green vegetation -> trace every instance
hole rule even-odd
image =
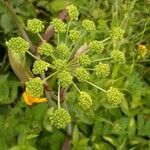
[[[0,5],[0,88],[0,149],[5,150],[76,150],[150,150],[150,77],[150,55],[149,51],[150,47],[150,0],[125,0],[90,0],[57,0],[47,1],[41,0],[37,1],[33,0],[1,0]]]

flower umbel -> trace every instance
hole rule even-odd
[[[88,19],[84,19],[86,20],[83,20],[82,25],[85,29],[86,30],[90,32],[91,31],[97,30],[96,29],[94,22]]]
[[[65,128],[67,125],[71,123],[71,117],[69,113],[64,109],[63,108],[60,108],[56,109],[52,112],[51,113],[49,117],[49,121],[51,125],[59,129],[61,128]]]
[[[99,77],[105,78],[105,77],[109,76],[110,72],[110,66],[107,64],[102,63],[100,62],[99,64],[95,66],[95,74]]]
[[[89,79],[89,73],[86,71],[87,70],[82,67],[78,67],[80,68],[77,68],[75,74],[76,72],[76,76],[77,78],[80,82],[84,82],[84,81]]]
[[[100,41],[95,40],[95,41],[90,42],[89,44],[91,51],[98,53],[102,53],[104,49],[104,46],[102,42]]]
[[[14,53],[21,54],[19,55],[24,55],[26,51],[27,52],[29,48],[29,43],[22,38],[20,37],[14,37],[12,38],[7,42],[6,43],[7,46],[9,50],[10,50]]]
[[[73,77],[71,75],[68,71],[63,70],[62,72],[58,74],[58,81],[62,87],[66,87],[70,85],[72,82]]]
[[[38,47],[38,52],[42,55],[49,56],[53,53],[53,49],[52,45],[48,44],[50,43],[44,42]]]
[[[23,93],[23,98],[26,104],[30,106],[34,104],[39,103],[47,102],[48,100],[45,98],[33,97],[30,93],[26,92]]]
[[[77,7],[72,4],[72,5],[67,6],[68,13],[70,18],[70,20],[78,20],[79,13]]]
[[[90,107],[91,109],[91,107],[93,104],[91,97],[88,93],[82,91],[81,93],[80,91],[80,95],[78,99],[79,106],[85,110],[88,110]]]
[[[110,37],[115,40],[119,40],[123,38],[124,33],[124,29],[123,31],[120,27],[113,27],[110,32]]]
[[[65,32],[66,30],[66,25],[61,19],[55,18],[54,18],[51,23],[51,24],[55,29],[56,32]]]
[[[39,97],[43,95],[43,84],[42,80],[38,77],[34,78],[32,78],[28,80],[30,81],[26,82],[26,90],[31,96],[35,97]]]
[[[33,19],[29,19],[27,22],[27,28],[26,29],[31,32],[34,33],[38,33],[42,31],[43,31],[44,27],[43,22],[40,20],[35,18]]]
[[[44,71],[47,71],[50,66],[50,64],[42,60],[36,60],[33,65],[33,69],[32,70],[35,75],[44,73]]]
[[[107,90],[107,100],[109,103],[113,105],[117,105],[121,104],[121,103],[124,98],[124,96],[117,88],[111,87]]]
[[[123,63],[125,63],[126,62],[124,53],[118,50],[113,50],[111,53],[111,57],[114,62]]]

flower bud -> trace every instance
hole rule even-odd
[[[103,49],[104,51],[104,46],[102,42],[100,41],[95,40],[95,41],[90,42],[89,44],[91,51],[98,53],[102,53]]]
[[[72,4],[68,6],[67,7],[68,12],[70,19],[71,20],[78,20],[79,13],[77,7]]]
[[[113,105],[117,105],[121,104],[121,103],[124,98],[124,96],[117,88],[111,87],[107,90],[107,100],[109,103]]]
[[[91,61],[88,55],[84,54],[83,54],[78,57],[78,61],[80,64],[81,65],[84,67],[88,65],[90,65]]]
[[[81,35],[80,31],[79,31],[75,28],[71,30],[70,31],[69,38],[74,42],[76,43],[79,42]]]
[[[32,70],[35,75],[44,73],[44,71],[47,71],[50,66],[50,64],[42,60],[36,60],[33,65],[33,69]]]
[[[56,32],[65,32],[66,30],[66,25],[61,19],[55,18],[54,18],[51,23],[51,24],[54,28]]]
[[[69,72],[64,70],[63,72],[62,70],[62,72],[58,74],[58,81],[62,87],[66,87],[70,85],[72,82],[73,77],[71,75]]]
[[[87,70],[82,67],[78,67],[80,68],[77,68],[75,74],[76,72],[76,76],[79,81],[82,82],[89,79],[89,73],[86,71]]]
[[[90,107],[91,109],[91,107],[93,104],[93,102],[90,95],[87,93],[82,91],[81,93],[80,91],[80,95],[78,99],[79,106],[85,110],[88,110]]]
[[[99,77],[100,77],[104,78],[109,76],[110,72],[110,66],[107,64],[105,64],[100,62],[99,64],[95,66],[95,74]]]
[[[122,39],[124,34],[124,30],[123,30],[119,27],[113,27],[110,32],[110,37],[115,40],[117,40]]]
[[[6,44],[9,50],[11,50],[12,53],[16,53],[20,55],[24,55],[26,51],[27,52],[29,48],[29,43],[22,38],[20,37],[15,37],[11,38],[7,43],[6,41]]]
[[[56,70],[60,72],[67,69],[67,65],[66,60],[57,59],[53,61],[54,66]]]
[[[82,25],[85,29],[85,30],[89,31],[93,31],[97,29],[96,28],[94,22],[88,19],[84,19],[86,20],[83,20]]]
[[[42,31],[43,31],[44,27],[43,22],[41,20],[34,18],[35,19],[30,19],[27,21],[27,25],[26,29],[32,33],[38,33]]]
[[[31,96],[35,97],[39,97],[43,95],[43,84],[42,80],[38,77],[34,78],[30,78],[28,82],[26,82],[26,91],[31,94]]]
[[[44,42],[38,47],[38,51],[40,55],[50,56],[53,52],[53,48],[52,45],[48,44],[50,43]]]
[[[57,48],[58,51],[60,56],[63,58],[67,57],[69,54],[69,49],[66,44],[62,43],[58,45]]]
[[[67,125],[71,123],[71,117],[69,113],[64,109],[63,108],[60,108],[56,109],[52,112],[51,113],[49,119],[50,125],[51,125],[59,129],[61,128],[65,128]]]
[[[118,50],[113,50],[111,53],[111,57],[114,62],[121,63],[125,63],[126,62],[125,58],[124,53]]]

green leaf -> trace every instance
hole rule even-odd
[[[3,14],[0,19],[0,21],[1,25],[4,30],[5,34],[6,34],[14,29],[14,23],[12,22],[12,18],[8,15],[7,14]]]
[[[75,125],[73,130],[72,141],[74,142],[78,142],[79,138],[79,132],[78,127],[79,126]]]
[[[128,135],[130,139],[134,138],[132,137],[135,136],[136,130],[136,125],[135,118],[133,117],[131,118],[130,118],[128,126]]]

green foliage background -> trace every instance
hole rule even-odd
[[[7,53],[5,45],[5,41],[13,36],[20,35],[19,31],[10,13],[7,9],[3,0],[0,3],[0,87],[0,149],[5,150],[9,149],[14,150],[56,150],[63,149],[64,142],[68,138],[72,139],[70,149],[77,150],[90,150],[94,149],[101,150],[150,150],[150,77],[150,58],[149,52],[150,46],[150,0],[132,0],[134,1],[126,0],[75,0],[74,1],[68,0],[54,0],[50,1],[42,0],[11,0],[19,19],[25,26],[27,20],[35,17],[44,21],[47,26],[52,18],[58,16],[58,13],[71,3],[75,4],[79,9],[80,15],[80,19],[88,18],[96,22],[97,30],[96,34],[94,34],[92,38],[101,39],[108,35],[109,29],[114,25],[121,24],[124,18],[128,20],[122,23],[125,31],[126,40],[122,43],[121,48],[125,50],[128,63],[122,68],[118,64],[114,67],[111,78],[108,80],[99,80],[93,77],[92,81],[103,86],[113,83],[124,91],[126,95],[126,99],[120,108],[115,108],[107,106],[104,107],[101,103],[103,95],[93,88],[91,89],[85,84],[79,87],[82,89],[87,89],[95,101],[93,109],[88,112],[81,111],[75,103],[76,90],[73,89],[68,92],[66,102],[70,113],[73,119],[72,126],[72,138],[68,137],[65,130],[52,129],[46,122],[45,114],[48,108],[47,104],[40,104],[30,107],[25,104],[22,99],[23,88],[17,78],[12,71],[8,61]],[[137,48],[139,44],[143,44],[147,46],[148,51],[145,57],[139,60],[138,59],[139,54]],[[34,42],[36,37],[31,37]]]

